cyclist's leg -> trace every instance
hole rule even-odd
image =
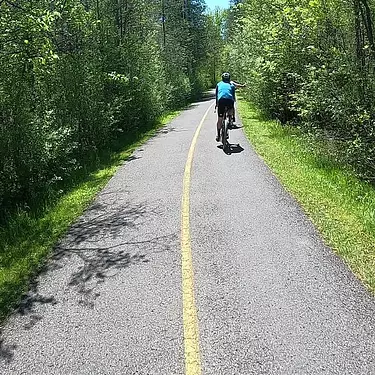
[[[222,126],[225,107],[223,102],[224,101],[220,99],[218,102],[218,106],[217,111],[218,115],[217,126],[217,132],[216,141],[219,142],[220,140],[220,134]]]
[[[232,125],[235,120],[234,117],[234,101],[233,104],[229,107],[228,108],[228,117],[230,120],[230,126]]]
[[[224,117],[219,117],[219,116],[218,114],[217,127],[217,132],[216,141],[219,142],[220,140],[220,135],[222,126],[223,118]]]

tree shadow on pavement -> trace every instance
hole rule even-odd
[[[199,105],[200,104],[210,101],[214,100],[215,98],[215,93],[213,90],[212,92],[208,92],[204,93],[201,97],[196,99],[195,101],[188,105],[186,109],[192,109]]]
[[[97,200],[69,230],[64,238],[55,248],[49,259],[30,285],[28,292],[24,295],[14,315],[22,317],[20,321],[24,329],[29,330],[43,318],[43,312],[42,305],[55,305],[59,303],[59,296],[67,291],[61,291],[65,285],[80,296],[78,303],[86,307],[94,307],[95,300],[101,295],[97,288],[107,280],[130,266],[147,264],[153,254],[169,251],[179,238],[175,233],[160,236],[150,235],[145,235],[141,237],[140,228],[145,222],[159,217],[160,213],[157,207],[151,207],[147,202],[139,203],[126,202],[118,203],[118,195],[125,192],[106,192],[102,193]],[[2,332],[0,330],[0,359],[11,362],[16,346],[4,341]]]
[[[132,154],[132,155],[125,159],[127,160],[124,162],[128,163],[132,161],[140,159],[141,157],[137,155]]]
[[[136,228],[140,221],[146,214],[151,215],[158,215],[157,209],[153,209],[147,208],[147,202],[143,203],[134,203],[126,202],[121,204],[117,203],[118,197],[125,192],[121,190],[118,194],[109,192],[102,194],[101,198],[106,198],[98,200],[90,206],[76,223],[71,226],[63,240],[55,248],[53,256],[53,260],[57,260],[66,254],[58,249],[62,248],[67,248],[85,243],[96,242],[106,236],[113,240],[124,230],[128,228]]]
[[[14,352],[17,348],[17,346],[13,344],[6,344],[5,345],[4,340],[2,337],[2,332],[0,329],[0,360],[2,360],[8,363],[11,362],[14,356]]]
[[[176,128],[171,126],[168,126],[168,125],[164,127],[157,131],[157,134],[168,134],[172,132],[176,132]]]
[[[101,295],[96,288],[107,279],[114,277],[122,270],[132,265],[147,263],[150,261],[148,255],[169,250],[172,242],[178,237],[174,234],[156,237],[145,240],[123,242],[105,247],[96,247],[89,246],[84,248],[80,247],[76,248],[72,247],[60,247],[56,253],[55,260],[65,259],[75,257],[81,264],[80,268],[71,274],[68,285],[74,288],[82,297],[79,303],[87,307],[94,307],[94,300]]]
[[[210,101],[214,99],[215,99],[216,95],[215,97],[215,91],[211,91],[209,92],[205,92],[201,97],[197,99],[197,102],[203,102]]]
[[[30,329],[34,325],[40,320],[43,319],[35,313],[34,307],[37,305],[49,304],[54,305],[57,303],[56,299],[52,296],[47,297],[40,294],[38,288],[38,279],[36,278],[30,283],[28,291],[23,297],[16,311],[20,315],[24,316],[29,315],[30,321],[24,325],[24,329]]]

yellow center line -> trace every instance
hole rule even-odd
[[[207,116],[214,103],[212,103],[204,115],[194,135],[189,151],[184,173],[181,215],[181,240],[182,262],[182,282],[183,304],[183,320],[184,338],[185,372],[186,375],[201,375],[201,362],[199,344],[199,329],[194,294],[194,277],[190,233],[190,196],[191,174],[192,165],[195,148],[200,131]]]

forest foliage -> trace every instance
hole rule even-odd
[[[57,192],[71,176],[107,149],[119,138],[132,137],[148,129],[163,112],[181,106],[212,84],[220,68],[212,64],[218,51],[218,44],[222,43],[219,13],[206,14],[204,0],[0,0],[0,221],[16,208],[26,209],[50,192]]]
[[[50,192],[59,191],[70,178],[120,139],[134,137],[153,126],[156,118],[165,111],[182,105],[218,80],[223,70],[229,70],[235,79],[247,83],[246,95],[266,116],[297,125],[330,138],[361,175],[368,180],[375,180],[375,83],[374,1],[367,0],[232,0],[230,11],[205,12],[205,0],[26,0],[0,0],[0,222],[16,208],[26,209]],[[226,52],[221,51],[225,38]]]
[[[265,116],[278,119],[283,123],[295,124],[316,134],[323,135],[334,143],[345,162],[349,162],[364,179],[375,181],[375,63],[374,28],[373,22],[375,7],[373,0],[234,0],[228,19],[227,39],[230,70],[237,79],[248,83],[247,98],[254,102]]]

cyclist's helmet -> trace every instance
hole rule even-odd
[[[222,79],[224,82],[228,82],[229,84],[230,80],[230,74],[228,72],[224,72],[222,75]]]

